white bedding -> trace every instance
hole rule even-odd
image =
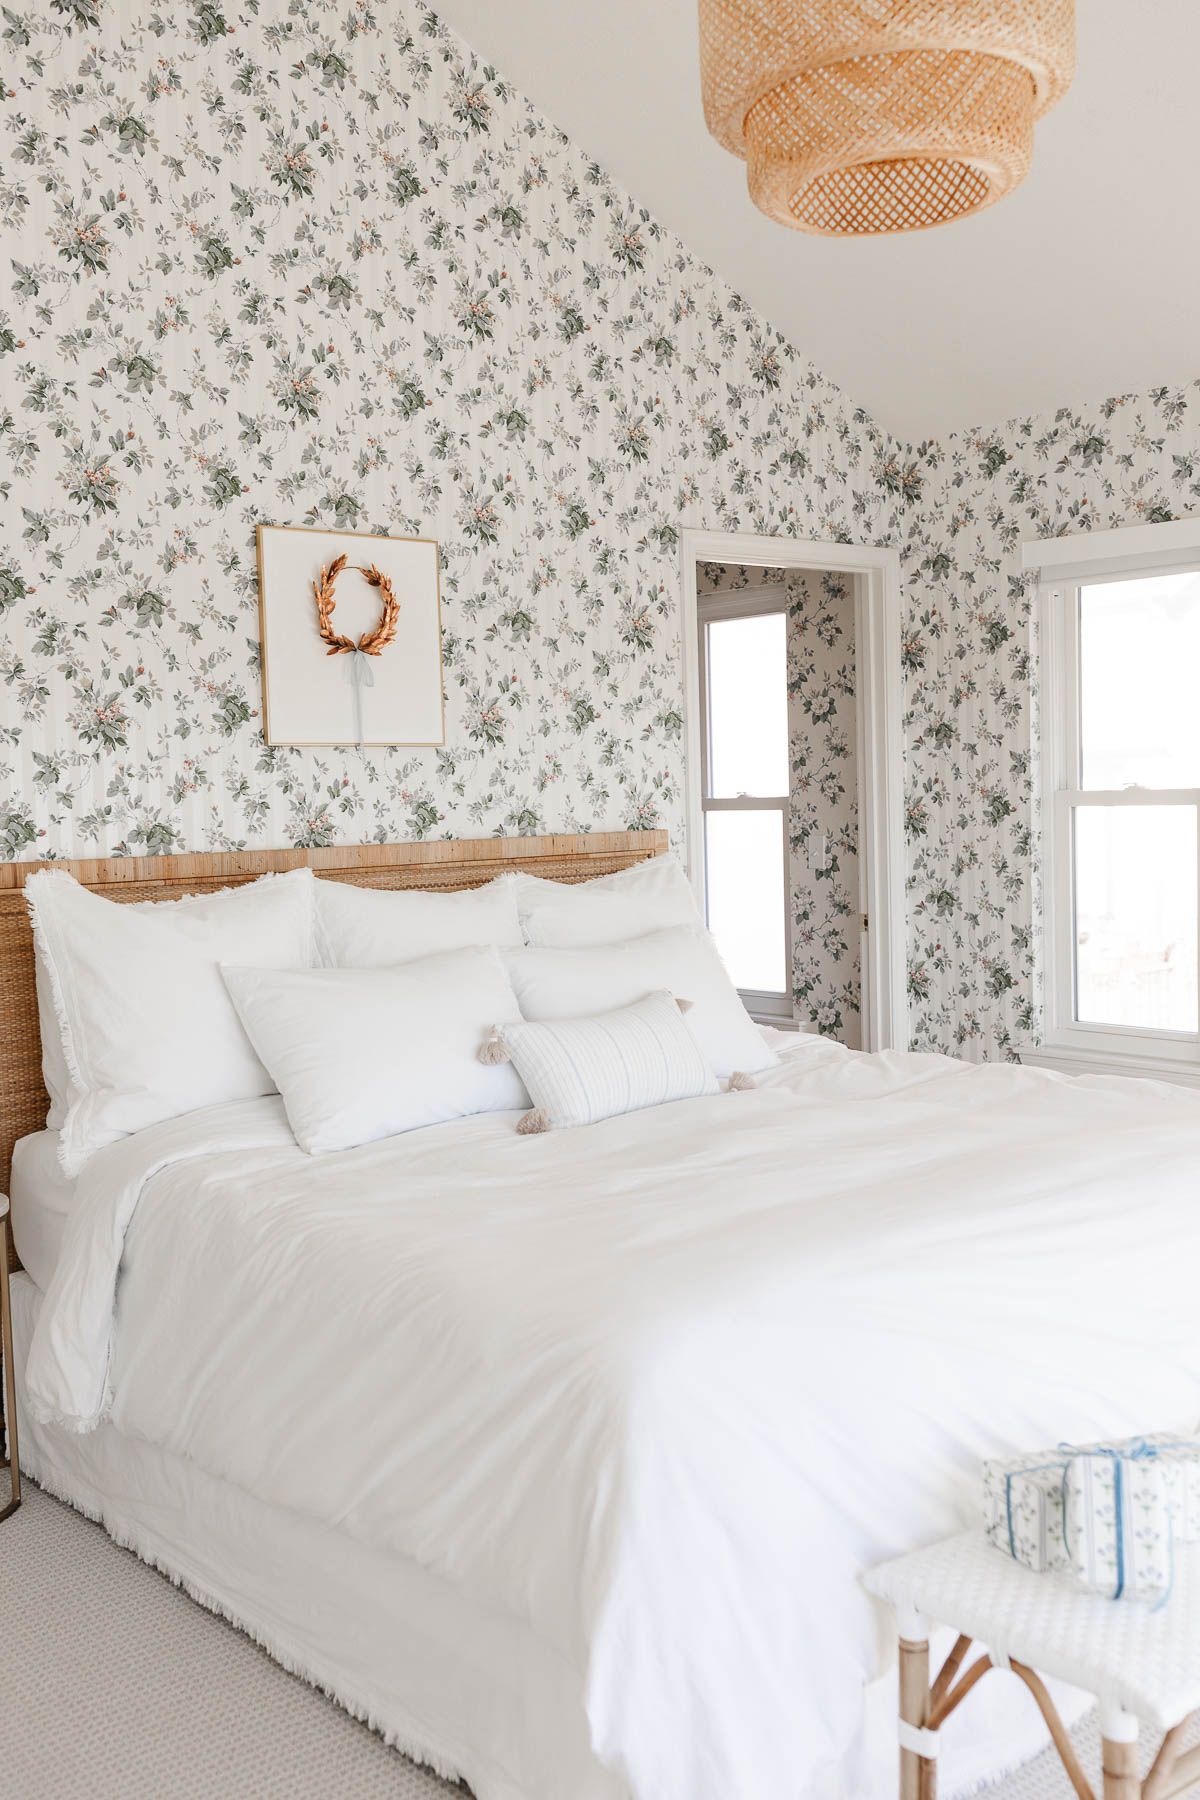
[[[1132,1430],[1192,1427],[1200,1415],[1200,1313],[1193,1301],[1200,1250],[1200,1100],[1185,1089],[897,1055],[859,1056],[806,1037],[754,1093],[699,1099],[532,1139],[513,1134],[511,1113],[441,1126],[311,1163],[292,1143],[277,1099],[241,1102],[150,1129],[100,1152],[86,1171],[25,1372],[32,1413],[89,1430],[110,1400],[114,1425],[250,1492],[414,1561],[522,1621],[581,1674],[594,1750],[637,1800],[741,1800],[863,1790],[855,1765],[864,1684],[884,1666],[886,1637],[856,1578],[863,1565],[948,1531],[973,1511],[977,1461],[987,1451]]]
[[[59,1131],[45,1130],[23,1136],[14,1146],[10,1180],[11,1224],[18,1258],[37,1285],[44,1290],[50,1281],[59,1256],[68,1216],[74,1204],[76,1181],[64,1173],[58,1155]]]

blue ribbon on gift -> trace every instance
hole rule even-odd
[[[1117,1601],[1123,1594],[1125,1583],[1124,1499],[1124,1482],[1123,1465],[1127,1456],[1132,1460],[1143,1460],[1157,1453],[1142,1440],[1136,1445],[1123,1450],[1111,1445],[1099,1445],[1087,1450],[1067,1445],[1060,1445],[1067,1458],[1063,1468],[1062,1482],[1064,1542],[1069,1556],[1073,1553],[1068,1539],[1069,1519],[1067,1488],[1070,1463],[1076,1456],[1087,1455],[1106,1456],[1114,1462],[1114,1502],[1116,1529],[1116,1580],[1112,1598]]]

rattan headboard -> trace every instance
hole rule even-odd
[[[663,830],[519,838],[492,838],[297,850],[190,854],[159,858],[0,864],[0,1191],[6,1191],[14,1141],[44,1124],[48,1100],[42,1080],[31,927],[21,890],[28,875],[41,866],[65,868],[86,886],[117,901],[165,900],[243,883],[261,875],[308,865],[325,877],[369,887],[451,889],[478,886],[507,871],[526,870],[555,880],[576,881],[624,868],[665,851],[668,839]]]

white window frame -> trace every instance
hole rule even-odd
[[[758,585],[730,594],[701,594],[697,602],[701,775],[700,780],[701,848],[705,863],[704,891],[707,895],[707,815],[711,812],[779,811],[782,843],[781,904],[784,924],[785,989],[779,991],[745,988],[737,990],[752,1017],[767,1023],[791,1022],[794,1015],[793,992],[793,951],[790,864],[790,789],[781,796],[740,795],[732,797],[716,797],[711,794],[712,732],[708,674],[709,662],[708,627],[715,622],[780,614],[787,618],[788,600],[785,587]]]
[[[1186,520],[1022,545],[1023,567],[1039,569],[1038,618],[1040,640],[1042,953],[1044,1029],[1040,1044],[1020,1048],[1021,1061],[1073,1072],[1103,1072],[1156,1078],[1200,1085],[1200,1034],[1154,1028],[1086,1023],[1075,1019],[1075,944],[1073,876],[1073,819],[1079,809],[1097,805],[1192,805],[1200,834],[1200,788],[1099,790],[1081,788],[1081,729],[1079,597],[1081,586],[1200,569],[1200,520]]]

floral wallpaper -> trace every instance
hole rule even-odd
[[[1039,1034],[1041,1017],[1039,911],[1035,885],[1038,769],[1036,764],[1037,640],[1034,598],[1037,574],[1021,572],[1021,540],[1157,522],[1200,513],[1200,386],[1199,382],[1011,422],[995,429],[964,432],[913,453],[914,478],[922,493],[901,526],[906,610],[904,631],[910,1026],[914,1047],[943,1049],[971,1058],[1010,1057]]]
[[[169,8],[138,0],[51,0],[7,9],[0,187],[0,681],[0,848],[9,858],[662,825],[681,835],[683,767],[677,537],[683,524],[873,540],[893,537],[918,483],[873,423],[419,4],[197,0]],[[447,743],[443,751],[265,749],[261,740],[254,526],[261,521],[435,536],[442,542]]]
[[[751,587],[779,587],[786,591],[788,612],[788,691],[790,767],[789,880],[793,949],[792,991],[796,1014],[852,1048],[861,1046],[861,1007],[856,729],[856,675],[853,592],[847,579],[837,574],[705,563],[697,571],[697,590],[702,593],[735,593]]]
[[[797,1010],[852,1049],[860,1047],[861,990],[856,733],[856,683],[854,597],[850,582],[838,573],[792,573],[788,574],[789,610],[788,678],[789,692],[791,897],[793,949],[793,991]]]
[[[905,560],[910,967],[915,1042],[975,1056],[1009,1055],[1037,1016],[1031,721],[1036,660],[1019,539],[1200,510],[1196,389],[1161,391],[917,447],[899,446],[416,0],[179,0],[12,0],[0,27],[5,54],[0,158],[0,855],[20,858],[662,824],[681,837],[683,765],[677,534],[686,525],[899,545]],[[441,752],[265,749],[260,736],[254,531],[257,521],[436,536],[442,544],[447,743]]]

